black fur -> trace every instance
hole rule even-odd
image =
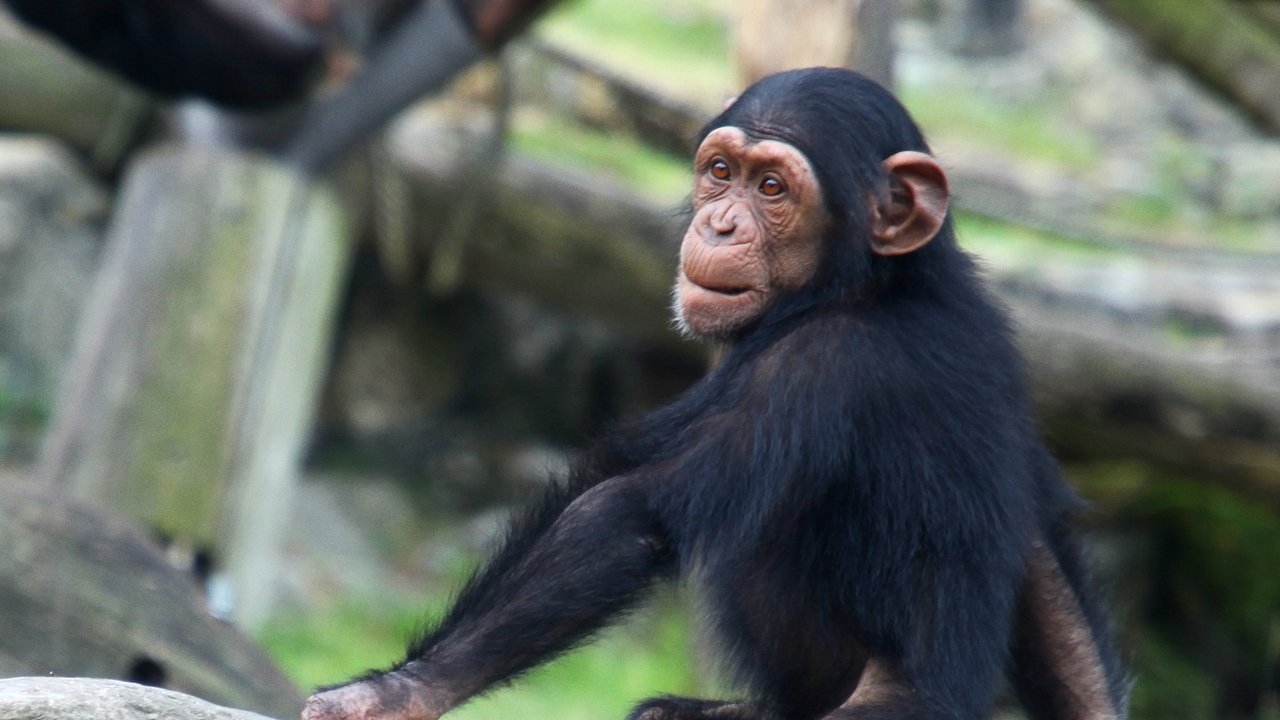
[[[87,59],[113,71],[148,90],[164,96],[198,96],[232,107],[253,108],[276,105],[303,97],[322,68],[324,48],[318,35],[306,33],[301,27],[276,28],[244,18],[208,0],[2,0],[23,20],[48,32]]]
[[[884,258],[867,251],[867,199],[886,188],[881,159],[901,150],[929,150],[907,112],[882,88],[852,72],[819,69],[774,75],[752,87],[706,129],[734,125],[754,136],[784,140],[801,149],[814,165],[834,221],[820,274],[805,289],[778,300],[754,326],[742,330],[715,371],[677,401],[620,429],[596,447],[572,478],[516,523],[496,557],[468,585],[442,624],[412,648],[402,670],[471,694],[574,646],[641,600],[652,582],[675,572],[691,578],[701,593],[733,678],[745,689],[747,701],[730,705],[666,697],[638,707],[634,716],[647,719],[986,718],[1010,664],[1017,606],[1034,537],[1051,547],[1085,611],[1118,717],[1124,713],[1121,677],[1103,616],[1087,590],[1085,566],[1068,529],[1080,502],[1063,483],[1036,432],[1021,365],[1004,315],[980,286],[972,260],[957,247],[949,219],[935,240],[911,255]],[[853,692],[867,654],[886,661],[903,686],[877,707],[838,709]],[[1038,669],[1033,679],[1011,672],[1032,709],[1052,718],[1052,663],[1034,641],[1018,642],[1018,659]]]

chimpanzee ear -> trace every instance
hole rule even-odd
[[[876,198],[873,202],[871,222],[871,250],[878,254],[888,256],[905,254],[917,250],[934,238],[945,220],[949,202],[948,184],[944,171],[932,157],[924,153],[913,151],[895,153],[881,163],[889,178],[889,191],[887,197]]]

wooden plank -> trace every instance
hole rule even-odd
[[[1212,88],[1228,96],[1253,117],[1273,130],[1280,130],[1280,84],[1275,81],[1280,75],[1280,38],[1248,12],[1242,4],[1223,0],[1187,0],[1176,2],[1165,0],[1090,0],[1093,4],[1147,42],[1154,52],[1178,62]]]
[[[48,485],[119,510],[151,529],[192,548],[209,552],[237,591],[235,617],[251,626],[265,615],[274,549],[325,365],[337,300],[347,271],[350,242],[347,216],[332,196],[295,173],[256,156],[191,148],[166,148],[143,154],[128,171],[99,272],[43,450],[38,476]]]
[[[1165,409],[1138,420],[1106,414],[1099,424],[1136,440],[1124,445],[1138,456],[1197,464],[1222,460],[1206,450],[1216,441],[1254,448],[1233,465],[1248,480],[1238,484],[1260,497],[1280,499],[1280,481],[1271,475],[1279,462],[1269,450],[1280,438],[1280,373],[1273,339],[1280,331],[1280,260],[1171,250],[1136,243],[1090,254],[1015,254],[985,258],[984,264],[995,291],[1013,309],[1043,413],[1052,424],[1069,423],[1088,408],[1117,408],[1133,400]],[[674,272],[680,217],[669,208],[649,206],[620,187],[515,156],[493,174],[485,209],[464,240],[463,283],[499,292],[527,294],[570,314],[602,323],[623,336],[676,357],[697,358],[706,346],[681,340],[670,327],[667,297]],[[414,189],[418,228],[446,217],[464,179],[472,170],[427,152],[450,144],[425,128],[413,132],[409,120],[393,134],[392,152]],[[1081,434],[1061,433],[1063,448],[1085,455],[1111,453]],[[432,236],[424,232],[422,242],[429,248]],[[1165,438],[1163,448],[1151,438]]]

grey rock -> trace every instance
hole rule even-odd
[[[0,720],[156,720],[160,718],[167,720],[268,720],[263,716],[246,711],[223,707],[181,693],[119,681],[81,678],[13,678],[0,681]]]

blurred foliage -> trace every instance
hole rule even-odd
[[[0,375],[0,463],[10,460],[29,460],[34,452],[48,420],[49,410],[46,404],[21,392],[21,388],[9,384]]]
[[[1248,500],[1224,488],[1189,479],[1165,477],[1142,463],[1124,462],[1073,468],[1073,479],[1106,511],[1107,525],[1129,538],[1123,574],[1115,578],[1115,589],[1134,674],[1133,718],[1177,718],[1193,720],[1242,717],[1275,720],[1280,688],[1280,517],[1273,507]]]
[[[1210,720],[1217,717],[1215,710],[1216,684],[1211,674],[1190,659],[1173,643],[1153,633],[1146,633],[1134,642],[1134,667],[1130,668],[1136,679],[1131,696],[1131,715],[1134,720],[1172,718],[1187,720]]]
[[[8,453],[10,430],[10,422],[13,409],[13,403],[9,396],[4,384],[0,381],[0,462],[4,461]]]
[[[961,210],[954,210],[953,215],[959,240],[964,246],[977,253],[985,260],[1012,264],[1033,262],[1043,264],[1052,256],[1067,259],[1096,258],[1111,256],[1121,257],[1121,251],[1107,244],[1036,229]]]
[[[965,90],[906,85],[896,90],[900,100],[911,112],[920,126],[933,135],[944,129],[946,136],[963,137],[966,142],[998,147],[1022,159],[1038,160],[1077,170],[1089,167],[1099,160],[1101,151],[1094,139],[1077,129],[1066,128],[1054,119],[1063,111],[1059,103],[1046,103],[1036,99],[1021,103],[996,102]]]

